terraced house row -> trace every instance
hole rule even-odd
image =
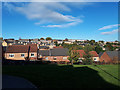
[[[63,62],[71,62],[68,59],[69,56],[68,53],[69,50],[66,48],[61,47],[63,46],[56,47],[52,49],[51,49],[44,47],[39,48],[38,49],[37,44],[29,44],[25,45],[12,45],[8,46],[4,51],[4,47],[3,50],[3,57],[7,60],[24,60],[37,61],[41,60],[43,61],[58,62],[56,63]],[[89,53],[91,54],[92,58],[93,61],[96,62],[114,63],[116,63],[120,62],[120,60],[119,55],[120,57],[119,51],[108,51],[101,53],[98,55],[96,51],[90,51]],[[84,50],[75,50],[80,54],[79,57],[80,55],[79,60],[81,63],[83,59],[84,61],[83,55],[85,55],[86,54]]]

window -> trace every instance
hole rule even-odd
[[[52,58],[55,60],[58,58],[56,57]]]
[[[95,59],[94,57],[94,61],[97,61],[96,57]]]
[[[14,57],[14,54],[9,54],[9,57]]]
[[[48,60],[48,57],[44,58],[47,60]]]
[[[21,54],[21,57],[24,57],[25,55],[26,54]]]
[[[31,57],[34,57],[34,53],[31,53]]]
[[[68,59],[66,58],[68,57],[63,57],[64,60]]]

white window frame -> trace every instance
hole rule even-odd
[[[32,57],[35,57],[35,55],[34,53],[31,53],[31,55],[34,54],[34,56],[30,56]]]
[[[53,61],[54,60],[57,60],[57,57],[53,57]],[[56,58],[56,59],[55,59],[55,58]]]
[[[44,58],[47,60],[48,60],[48,57]]]
[[[9,54],[9,58],[10,57],[13,58],[14,56],[14,54]],[[11,56],[12,56],[13,57],[11,57]]]
[[[24,57],[26,56],[25,55],[24,53],[22,54],[21,55],[21,57]],[[24,55],[24,56],[22,56],[23,55]]]
[[[67,57],[63,57],[63,60],[67,60]]]
[[[97,58],[94,58],[94,61],[97,61]]]

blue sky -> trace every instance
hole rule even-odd
[[[93,39],[97,41],[99,40],[112,41],[117,40],[118,38],[118,3],[116,2],[95,2],[97,3],[90,2],[82,3],[84,2],[79,2],[75,3],[71,2],[71,3],[66,2],[62,3],[58,2],[48,3],[43,3],[39,2],[35,3],[31,2],[32,3],[24,3],[18,2],[20,3],[3,3],[2,6],[2,34],[3,38],[12,38],[19,39],[19,37],[24,38],[32,38],[51,37],[55,39],[66,39],[64,38],[72,39],[87,39],[89,40]]]

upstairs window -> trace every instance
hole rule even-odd
[[[31,57],[34,57],[34,53],[31,53]]]
[[[55,60],[57,60],[57,57],[52,58]]]
[[[9,57],[14,57],[14,54],[9,54]]]
[[[68,59],[66,58],[68,57],[63,57],[64,60]]]
[[[25,55],[26,54],[21,54],[21,57],[24,57]]]

